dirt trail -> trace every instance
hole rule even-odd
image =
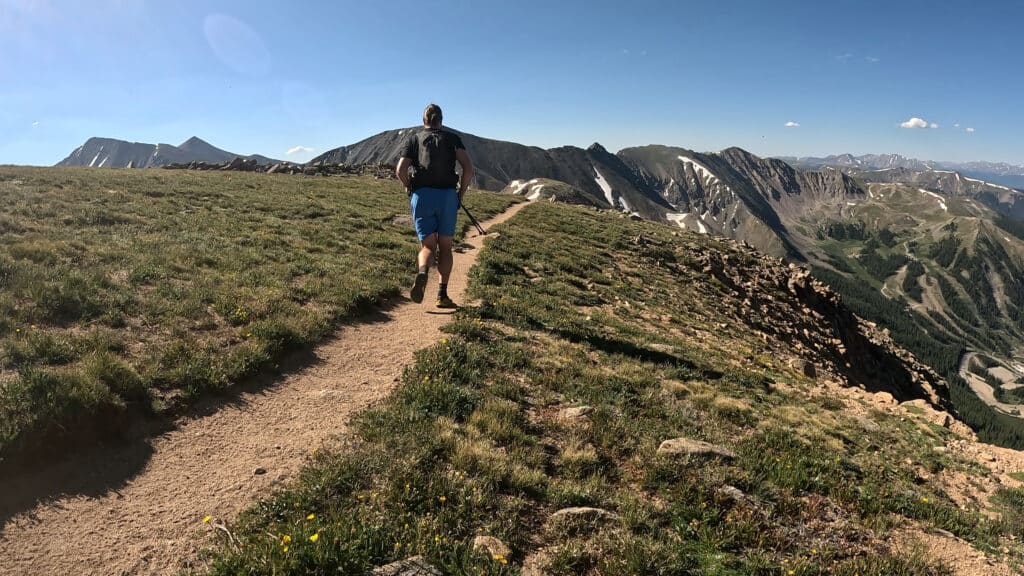
[[[0,479],[0,575],[100,574],[108,575],[175,574],[195,560],[213,528],[202,520],[208,514],[216,521],[233,519],[240,510],[298,472],[308,454],[343,431],[352,414],[390,393],[404,367],[412,362],[414,351],[439,339],[450,312],[433,308],[437,276],[432,274],[423,306],[404,299],[365,321],[340,330],[336,337],[317,348],[312,364],[272,385],[240,394],[236,402],[207,407],[208,414],[185,419],[159,437],[84,457],[38,473],[33,477]],[[473,247],[457,254],[448,292],[461,303],[468,273],[484,241],[473,232],[465,241]],[[485,228],[511,218],[525,204],[519,204],[484,224]]]

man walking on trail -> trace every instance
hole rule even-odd
[[[423,113],[423,129],[409,137],[402,150],[396,172],[411,199],[411,208],[416,232],[421,243],[418,259],[418,270],[410,296],[414,302],[422,302],[428,278],[429,266],[436,256],[439,276],[438,308],[456,308],[456,304],[447,295],[447,285],[453,264],[452,247],[458,209],[474,173],[470,158],[459,136],[442,128],[442,110],[437,104],[428,104]],[[462,168],[461,181],[455,170],[456,161]]]

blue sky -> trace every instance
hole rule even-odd
[[[299,161],[385,130],[418,124],[423,106],[433,100],[444,107],[446,125],[482,136],[544,147],[601,143],[610,150],[656,142],[704,151],[738,145],[760,155],[824,155],[834,153],[896,153],[931,160],[988,160],[1024,164],[1024,80],[1020,39],[1024,2],[755,2],[492,0],[378,1],[0,0],[0,163],[53,165],[91,136],[176,145],[194,134],[224,149]]]

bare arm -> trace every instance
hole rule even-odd
[[[460,180],[459,198],[461,199],[467,190],[474,175],[473,165],[468,153],[465,149],[456,149],[456,158],[462,168],[462,176]]]
[[[410,184],[409,169],[412,165],[412,159],[403,157],[398,162],[396,169],[396,174],[398,178],[402,183],[405,189],[408,191]]]

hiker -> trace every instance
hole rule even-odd
[[[442,109],[432,102],[423,111],[423,129],[410,136],[404,145],[396,169],[397,175],[409,195],[414,225],[421,245],[418,257],[418,269],[410,295],[413,302],[422,302],[428,278],[429,266],[436,256],[439,279],[437,308],[457,308],[447,293],[447,286],[453,263],[452,247],[458,209],[474,173],[470,158],[459,136],[442,128]],[[461,181],[455,170],[456,161],[463,167]]]

